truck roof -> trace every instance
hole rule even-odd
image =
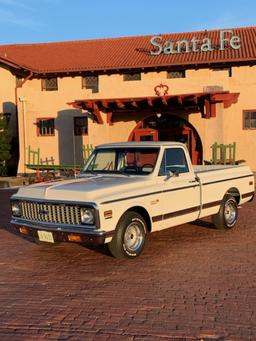
[[[163,146],[165,147],[169,146],[172,147],[177,146],[182,147],[186,146],[182,143],[173,141],[156,141],[158,142],[152,141],[141,141],[137,142],[120,142],[105,144],[99,145],[95,148],[109,148],[118,147],[122,148],[127,147],[159,147]]]

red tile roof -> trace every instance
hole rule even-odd
[[[151,36],[141,36],[91,40],[49,43],[22,44],[12,45],[0,45],[0,59],[3,58],[8,61],[21,66],[36,73],[66,72],[112,70],[177,66],[183,66],[194,65],[201,66],[206,64],[227,63],[237,63],[242,62],[255,63],[256,59],[256,27],[232,28],[234,35],[240,36],[241,42],[241,49],[235,49],[228,48],[223,51],[218,49],[221,30],[214,30],[182,33],[166,34],[162,35],[163,41],[176,41],[185,39],[190,40],[194,37],[201,40],[206,37],[211,39],[213,45],[217,47],[214,51],[200,52],[184,52],[177,54],[162,54],[155,56],[149,55],[152,48],[150,42]]]

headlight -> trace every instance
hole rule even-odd
[[[84,225],[85,224],[93,225],[95,221],[94,215],[94,211],[93,209],[85,208],[81,208],[80,211],[81,217],[81,221]]]
[[[18,202],[13,202],[11,203],[12,215],[15,216],[19,216],[21,215],[20,208]]]

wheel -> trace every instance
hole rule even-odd
[[[218,213],[217,214],[212,216],[212,221],[216,228],[219,229],[226,230],[231,228],[236,224],[238,215],[238,210],[237,203],[234,197],[230,195],[225,195]]]
[[[108,245],[109,250],[114,257],[119,258],[134,258],[140,255],[144,247],[146,235],[147,230],[145,221],[141,215],[135,212],[129,211],[124,214],[119,221],[116,230],[115,234],[112,240]]]

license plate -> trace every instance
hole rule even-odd
[[[39,240],[43,242],[54,243],[54,240],[52,232],[44,231],[38,231],[38,234]]]

